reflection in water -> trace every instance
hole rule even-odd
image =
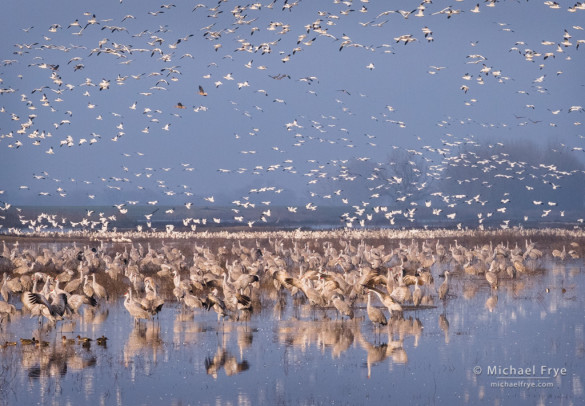
[[[403,344],[405,339],[414,338],[414,346],[418,346],[423,329],[422,322],[418,319],[394,316],[389,320],[385,330],[387,335],[387,341],[379,344],[373,344],[367,340],[361,330],[363,326],[362,320],[355,319],[350,321],[306,321],[292,320],[282,324],[278,329],[277,334],[278,341],[286,346],[298,349],[304,354],[311,346],[315,346],[323,351],[330,350],[332,359],[337,359],[341,357],[357,343],[367,354],[366,364],[368,369],[368,377],[371,377],[371,367],[376,364],[388,358],[393,362],[399,364],[404,364],[408,362],[408,357]],[[372,331],[368,329],[367,334],[376,336]],[[367,325],[371,329],[375,327]]]
[[[479,291],[479,286],[475,283],[466,283],[463,288],[463,296],[465,300],[470,300],[474,298]]]
[[[150,374],[150,360],[154,366],[157,362],[157,356],[163,345],[163,341],[160,337],[160,325],[154,321],[150,321],[143,324],[135,324],[124,346],[123,357],[125,367],[134,366],[133,361],[140,357],[144,364],[144,371],[147,375]],[[150,353],[152,360],[145,357]]]
[[[439,328],[443,331],[444,335],[445,344],[449,344],[450,339],[449,332],[449,322],[446,316],[443,312],[441,315],[440,313],[438,320]]]
[[[512,284],[507,284],[505,287],[505,291],[506,293],[515,297],[521,296],[525,290],[526,290],[527,286],[526,282],[522,280],[516,280],[511,283]]]
[[[29,391],[34,387],[34,381],[38,381],[38,386],[41,403],[43,398],[51,396],[52,391],[59,391],[66,379],[66,375],[74,374],[82,371],[93,370],[97,364],[97,356],[89,343],[83,343],[79,341],[66,339],[50,343],[41,340],[29,345],[26,340],[22,342],[20,347],[12,347],[13,352],[21,356],[20,360],[23,375],[29,379]],[[83,380],[85,393],[92,389],[91,379]]]
[[[37,403],[42,404],[54,394],[60,392],[65,382],[80,380],[83,386],[83,392],[88,393],[92,390],[92,379],[98,360],[99,354],[92,349],[90,340],[86,342],[65,337],[51,342],[35,339],[21,339],[17,342],[11,342],[0,355],[1,360],[0,377],[0,403],[4,404],[10,394],[16,398],[25,395],[27,391],[34,392],[34,388],[38,388]],[[27,385],[21,386],[17,383],[18,375],[25,379],[22,383]],[[83,378],[75,374],[84,371]],[[24,401],[19,403],[29,404],[34,402]],[[15,367],[20,364],[20,369]],[[91,371],[88,375],[84,372]]]
[[[420,337],[421,337],[423,330],[423,326],[421,321],[417,318],[412,321],[412,333],[414,337],[414,341],[413,346],[416,347],[418,346]]]
[[[237,341],[240,352],[240,358],[243,358],[243,353],[252,346],[253,340],[253,333],[257,332],[257,329],[252,329],[246,326],[237,326]]]
[[[269,294],[269,299],[275,302],[273,308],[272,317],[276,320],[283,320],[283,313],[286,307],[287,301],[287,296],[286,296],[275,290],[272,290]]]
[[[217,379],[219,371],[223,368],[225,372],[226,376],[232,376],[248,370],[250,367],[247,361],[245,360],[238,362],[237,358],[230,353],[225,347],[218,346],[216,353],[213,357],[207,357],[205,361],[205,366],[207,374],[212,376],[215,379]]]
[[[556,389],[517,392],[522,402],[532,404],[557,394],[576,398],[584,396],[583,368],[580,363],[585,353],[585,328],[582,318],[583,296],[583,270],[576,264],[556,264],[553,272],[538,271],[512,279],[502,275],[498,289],[491,289],[483,276],[454,271],[450,277],[450,294],[443,305],[436,300],[437,294],[433,285],[422,286],[428,297],[437,302],[438,307],[404,307],[404,311],[389,318],[387,326],[377,329],[367,318],[365,302],[354,304],[355,317],[351,320],[336,319],[335,309],[328,307],[314,309],[288,293],[271,290],[262,298],[263,306],[246,321],[226,320],[218,323],[213,312],[168,306],[160,314],[159,320],[134,325],[119,301],[86,309],[68,323],[38,325],[37,320],[20,316],[18,310],[0,330],[0,404],[50,404],[54,394],[62,392],[70,397],[61,404],[90,403],[97,398],[101,404],[186,404],[195,389],[207,394],[200,404],[323,403],[323,384],[329,382],[349,387],[360,396],[378,396],[377,386],[391,382],[409,393],[422,382],[436,382],[437,391],[449,403],[500,400],[513,393],[490,387],[489,377],[474,374],[471,369],[474,365],[544,363],[557,367],[566,366],[571,375],[555,380]],[[251,389],[248,382],[273,378],[273,388]],[[19,336],[31,337],[49,344],[20,343]],[[305,395],[289,395],[298,384],[308,388]],[[392,396],[413,403],[412,395],[392,392]],[[79,344],[76,335],[92,337],[93,341]],[[101,346],[98,337],[108,335],[107,346]],[[346,402],[358,404],[364,400],[352,398]],[[26,389],[14,395],[19,385]],[[431,268],[435,276],[442,268]],[[375,404],[387,400],[377,397]],[[341,391],[335,398],[342,399]]]
[[[210,329],[207,324],[195,321],[195,316],[194,312],[181,310],[176,315],[173,324],[173,344],[177,346],[197,343],[200,339],[200,334],[205,332]]]
[[[395,363],[400,364],[404,364],[408,362],[408,358],[406,352],[403,347],[403,340],[392,340],[387,343],[383,343],[378,345],[374,345],[369,342],[359,333],[357,340],[360,345],[366,352],[367,377],[370,378],[372,374],[372,366],[373,366],[389,358]]]
[[[244,325],[228,325],[223,328],[220,334],[218,330],[217,340],[218,340],[216,351],[214,355],[208,355],[205,359],[204,363],[206,373],[216,379],[218,378],[218,372],[223,369],[226,376],[233,376],[250,369],[248,361],[244,359],[244,351],[251,346],[253,339],[253,333],[258,330],[251,329]],[[240,351],[240,360],[237,359],[228,348],[229,343],[234,332],[236,333],[238,346]]]
[[[370,344],[368,341],[364,340],[361,335],[357,338],[360,345],[367,353],[366,359],[367,371],[367,377],[370,378],[371,376],[371,367],[376,364],[386,359],[389,355],[387,350],[388,346],[386,343],[375,345]]]
[[[85,345],[79,342],[65,342],[62,344],[54,344],[50,346],[28,345],[22,347],[22,365],[27,371],[27,375],[31,378],[38,378],[46,376],[64,376],[66,373],[78,371],[95,366],[97,360],[96,356],[92,351],[90,345]]]
[[[343,322],[336,323],[327,323],[326,329],[323,329],[320,335],[321,345],[325,348],[330,348],[332,357],[335,359],[340,358],[343,353],[348,350],[353,343],[356,331],[359,329],[359,324],[355,323]]]
[[[324,350],[326,348],[331,349],[333,358],[337,358],[350,347],[354,340],[354,336],[362,324],[355,320],[347,321],[312,321],[290,320],[290,321],[281,323],[278,328],[278,341],[283,344],[300,349],[303,352],[308,349],[311,345],[315,345]]]
[[[582,377],[580,377],[574,374],[572,383],[573,385],[573,395],[578,398],[583,397],[584,393],[584,390],[582,381]]]
[[[538,375],[533,382],[537,384],[549,383],[553,386],[543,389],[539,387],[521,390],[509,388],[494,390],[489,379],[504,381],[493,376],[477,375],[471,371],[466,375],[469,382],[478,392],[474,395],[468,391],[467,402],[473,404],[475,399],[491,399],[498,393],[502,398],[518,394],[525,400],[535,403],[546,404],[553,398],[558,396],[569,399],[569,404],[575,399],[582,398],[584,394],[582,381],[583,369],[581,360],[585,351],[582,317],[578,320],[574,318],[576,309],[583,305],[583,270],[563,263],[553,263],[547,268],[535,268],[533,274],[515,279],[504,279],[498,293],[481,291],[484,302],[484,314],[477,312],[483,317],[482,330],[470,341],[474,346],[481,345],[487,348],[488,356],[479,360],[468,357],[470,365],[479,365],[485,368],[492,364],[517,367],[536,365],[537,375],[539,365],[555,365],[567,368],[568,376],[539,379]],[[514,340],[508,340],[506,346],[496,345],[500,338],[514,336]]]
[[[398,337],[401,341],[410,336],[413,336],[415,339],[415,345],[422,334],[422,323],[418,318],[414,319],[411,317],[407,318],[394,316],[389,320],[388,325],[388,333],[390,337]]]
[[[109,308],[89,307],[84,308],[83,318],[82,319],[84,324],[88,325],[90,324],[94,325],[98,325],[104,323],[107,319],[109,315]]]
[[[489,312],[493,312],[495,310],[498,300],[498,296],[496,295],[492,295],[486,300],[485,304],[485,308],[488,309]]]

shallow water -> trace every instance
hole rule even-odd
[[[491,291],[485,279],[458,274],[452,276],[449,300],[427,309],[404,311],[403,317],[394,317],[387,327],[376,329],[367,318],[364,304],[359,303],[353,320],[339,320],[334,309],[312,310],[305,305],[298,306],[287,293],[278,298],[262,297],[263,309],[254,313],[249,321],[218,321],[215,313],[202,310],[184,312],[176,303],[166,303],[157,320],[135,325],[119,300],[101,305],[93,312],[86,309],[82,317],[54,328],[39,328],[36,318],[14,316],[10,322],[4,321],[0,333],[0,344],[34,336],[49,341],[47,347],[17,345],[0,348],[0,404],[23,404],[170,405],[339,404],[429,404],[534,404],[581,405],[584,399],[585,353],[584,273],[582,260],[545,264],[544,271],[517,279],[502,281],[499,291]],[[89,346],[62,343],[63,334],[70,339],[79,335],[94,338]],[[98,345],[95,339],[104,335],[108,338],[106,346]],[[443,281],[438,275],[442,270],[434,269],[436,287]]]

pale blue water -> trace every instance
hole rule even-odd
[[[94,317],[87,314],[73,323],[39,333],[36,318],[15,317],[0,330],[0,344],[39,334],[51,344],[47,347],[10,346],[0,349],[0,405],[36,404],[47,405],[85,404],[100,405],[226,405],[395,404],[399,402],[410,404],[527,404],[578,405],[584,401],[585,353],[584,273],[582,260],[560,264],[548,263],[545,272],[503,282],[497,293],[497,303],[489,308],[495,297],[484,280],[461,275],[452,277],[451,296],[444,307],[441,302],[433,309],[404,312],[404,319],[396,319],[378,332],[367,319],[364,303],[355,309],[356,317],[353,321],[338,321],[334,310],[312,312],[307,307],[296,308],[287,293],[282,310],[270,297],[263,298],[263,310],[252,315],[251,321],[218,323],[215,313],[199,310],[185,314],[174,304],[166,304],[158,320],[136,327],[119,300],[98,308]],[[538,376],[525,379],[491,371],[496,368],[530,368],[534,367]],[[62,345],[61,336],[74,337],[78,335],[95,338],[88,349],[76,344]],[[554,377],[539,370],[543,366],[560,369],[565,368],[566,374]],[[528,383],[551,386],[528,388],[496,387],[491,385],[524,385]],[[107,347],[97,345],[95,337],[108,336]],[[474,366],[483,369],[480,375],[474,374]],[[443,280],[435,278],[437,286]]]

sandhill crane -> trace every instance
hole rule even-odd
[[[79,310],[82,305],[85,304],[95,307],[97,303],[96,299],[93,297],[89,297],[83,294],[73,294],[68,297],[68,303],[72,309],[74,313],[78,313]]]
[[[411,294],[410,290],[406,285],[401,274],[400,274],[398,278],[398,286],[393,289],[390,295],[393,299],[399,303],[403,303],[409,301],[411,298]]]
[[[88,282],[88,275],[85,275],[84,277],[84,281],[83,290],[84,294],[89,297],[93,297],[94,293],[93,287],[93,283],[90,284],[89,280]]]
[[[23,309],[29,310],[31,314],[31,318],[35,316],[39,316],[39,324],[42,320],[42,310],[45,306],[41,303],[33,302],[29,294],[34,292],[34,294],[38,293],[45,297],[49,296],[50,282],[50,277],[47,277],[45,284],[40,292],[37,292],[37,284],[40,279],[40,275],[35,274],[33,277],[33,285],[30,292],[26,292],[22,293],[21,298],[23,305]]]
[[[379,298],[383,305],[387,307],[387,308],[391,315],[394,312],[402,312],[402,306],[398,303],[389,295],[374,287],[366,286],[365,287],[376,294]]]
[[[96,273],[92,274],[92,286],[94,294],[94,295],[97,299],[101,299],[105,298],[107,300],[109,296],[105,288],[101,285],[96,282],[95,274]]]
[[[84,281],[84,276],[82,271],[80,268],[79,273],[80,274],[79,278],[73,279],[66,284],[63,289],[64,290],[69,293],[72,293],[78,290],[81,285]]]
[[[489,284],[492,289],[497,289],[498,287],[498,278],[497,273],[494,272],[490,270],[485,273],[485,278]]]
[[[0,300],[0,323],[4,318],[6,316],[10,317],[9,316],[14,314],[16,313],[16,309],[14,305],[8,304],[7,302]]]
[[[419,286],[419,282],[418,277],[415,283],[414,293],[413,291],[412,295],[412,299],[414,306],[418,307],[420,304],[422,300],[422,292]]]
[[[244,290],[253,283],[259,281],[259,277],[257,275],[251,274],[241,274],[233,283],[234,289],[235,287],[238,291],[242,291]]]
[[[381,326],[387,325],[387,319],[383,312],[379,308],[371,306],[371,292],[368,292],[367,307],[367,314],[370,321],[376,325],[377,328],[380,324]]]
[[[19,278],[12,278],[4,272],[4,276],[2,286],[2,295],[7,302],[8,300],[8,296],[13,293],[23,293],[24,288]],[[6,295],[6,297],[3,296]]]
[[[535,244],[532,242],[529,244],[527,240],[526,243],[526,248],[525,252],[523,256],[524,258],[537,259],[542,257],[542,251],[539,250],[535,248]]]
[[[518,255],[519,256],[513,256],[511,259],[513,265],[513,269],[514,271],[511,276],[512,278],[516,278],[516,273],[526,273],[526,267],[524,263],[524,259],[522,256]]]
[[[207,308],[207,302],[202,300],[198,297],[191,294],[183,291],[183,295],[181,299],[186,306],[192,309],[199,308]]]
[[[146,297],[142,298],[140,302],[144,308],[148,311],[153,315],[158,314],[162,308],[164,304],[164,300],[157,295],[156,286],[152,278],[148,277],[145,280],[145,285]]]
[[[238,301],[236,297],[236,290],[228,281],[228,277],[227,273],[224,273],[222,287],[225,305],[231,310],[236,310],[236,308]]]
[[[443,283],[440,286],[438,292],[440,301],[441,300],[445,300],[448,294],[449,290],[449,286],[448,281],[449,271],[445,271],[444,274],[445,279]]]
[[[228,315],[226,307],[224,301],[217,296],[219,291],[215,287],[208,295],[207,299],[209,303],[208,310],[212,308],[214,309],[218,316],[218,322],[222,318],[227,317]]]
[[[286,286],[286,284],[291,285],[297,288],[302,291],[312,307],[324,307],[326,304],[324,299],[322,295],[314,288],[310,285],[312,284],[310,279],[303,278],[302,280],[295,278],[284,278],[283,282],[286,282],[282,285]]]
[[[252,301],[250,297],[246,295],[236,292],[235,295],[231,299],[235,306],[235,309],[239,311],[237,315],[237,320],[241,320],[246,321],[250,318],[252,310]]]
[[[142,304],[136,301],[132,297],[132,292],[130,288],[125,295],[126,298],[124,302],[124,306],[129,313],[134,319],[135,323],[138,323],[140,319],[149,320],[153,314],[146,309],[142,305]]]
[[[563,244],[563,248],[562,251],[555,249],[552,252],[552,254],[553,258],[557,258],[561,260],[563,260],[565,259],[567,254],[565,246]]]
[[[308,279],[303,279],[301,287],[302,290],[309,301],[310,305],[314,307],[318,306],[319,307],[324,307],[326,304],[324,299],[322,295],[314,288],[310,285]]]
[[[10,291],[7,285],[7,282],[8,278],[7,273],[4,273],[3,278],[2,285],[0,288],[0,292],[5,302],[7,302],[9,299],[9,295]]]
[[[72,310],[67,301],[67,295],[64,293],[56,293],[54,292],[51,294],[52,298],[51,302],[42,294],[28,292],[29,301],[34,304],[41,304],[45,306],[42,310],[42,315],[52,322],[59,320],[61,320],[65,313],[71,314]]]
[[[463,268],[465,273],[471,275],[476,275],[480,274],[480,269],[479,264],[475,264],[470,260],[468,261],[463,266]]]
[[[173,292],[174,296],[180,301],[184,298],[186,294],[190,289],[189,284],[185,281],[181,281],[181,277],[179,272],[177,269],[173,269],[172,271],[174,287]]]
[[[276,267],[272,267],[268,270],[272,275],[273,279],[273,283],[276,289],[280,291],[281,287],[286,288],[293,296],[300,289],[302,285],[300,281],[296,278],[294,278],[284,270],[279,269]]]
[[[334,294],[332,297],[332,302],[334,306],[341,315],[343,320],[343,316],[347,316],[349,319],[353,319],[354,315],[353,309],[351,307],[349,303],[344,300],[343,299],[339,294]]]

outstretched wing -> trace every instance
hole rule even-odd
[[[51,315],[54,316],[56,315],[52,305],[47,299],[46,297],[38,293],[27,292],[29,293],[27,294],[29,301],[33,304],[41,304],[45,306],[49,309]]]

